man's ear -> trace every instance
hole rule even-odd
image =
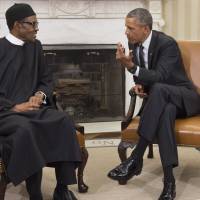
[[[144,25],[145,33],[149,33],[150,31],[150,30],[149,26],[146,25],[145,27]]]
[[[15,21],[13,27],[14,30],[18,30],[20,28],[21,24],[17,21]]]

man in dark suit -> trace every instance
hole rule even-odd
[[[141,173],[143,165],[143,156],[147,146],[156,138],[158,142],[159,149],[164,175],[164,188],[158,200],[170,200],[174,199],[176,195],[175,184],[175,179],[173,173],[173,168],[178,166],[178,160],[177,147],[174,135],[174,131],[175,119],[178,117],[187,117],[198,113],[199,111],[200,96],[196,92],[195,88],[189,80],[185,73],[179,49],[175,40],[163,33],[152,30],[152,17],[148,10],[142,8],[138,8],[128,13],[125,23],[126,27],[126,33],[129,43],[130,52],[128,56],[125,55],[124,47],[119,43],[117,47],[116,58],[132,75],[136,84],[133,88],[134,92],[140,96],[147,96],[141,115],[140,123],[138,128],[139,140],[137,145],[130,157],[112,170],[108,174],[109,177],[115,180],[128,180],[135,175],[139,175]]]

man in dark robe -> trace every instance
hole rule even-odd
[[[138,143],[136,147],[129,158],[109,172],[108,176],[115,180],[128,180],[134,176],[141,173],[143,165],[143,156],[147,146],[155,140],[153,139],[157,139],[164,175],[164,185],[163,190],[158,200],[173,200],[176,195],[175,178],[173,174],[173,168],[178,166],[178,157],[177,148],[174,131],[175,121],[176,117],[188,117],[199,113],[200,109],[200,97],[197,92],[195,87],[188,78],[185,72],[180,51],[176,42],[174,39],[161,32],[152,30],[152,17],[148,10],[141,8],[137,8],[137,9],[130,11],[126,17],[125,23],[126,27],[126,33],[129,43],[130,51],[130,55],[126,56],[124,52],[124,47],[120,44],[118,44],[116,57],[123,66],[132,74],[136,84],[133,89],[136,94],[140,96],[147,97],[144,102],[138,129],[139,139]]]
[[[5,37],[0,40],[0,134],[0,138],[3,139],[4,152],[2,156],[6,164],[6,170],[8,178],[15,186],[25,180],[28,193],[31,200],[42,200],[41,186],[42,168],[48,165],[55,167],[55,172],[57,181],[57,185],[54,192],[53,200],[74,200],[76,198],[72,192],[68,190],[67,185],[76,184],[75,170],[77,166],[81,161],[81,155],[75,132],[75,127],[66,114],[58,111],[53,108],[51,103],[52,95],[52,81],[51,74],[44,62],[43,52],[41,44],[36,38],[38,27],[38,22],[35,13],[29,4],[15,4],[6,11],[6,17],[7,23],[10,33]]]

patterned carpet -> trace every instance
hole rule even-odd
[[[88,193],[84,194],[78,194],[76,185],[70,186],[71,189],[76,195],[79,200],[133,200],[137,199],[144,200],[157,200],[162,188],[162,170],[157,147],[155,146],[154,150],[155,154],[155,158],[150,160],[145,157],[143,171],[141,175],[130,180],[127,185],[122,186],[115,182],[107,178],[106,173],[113,167],[119,163],[116,147],[108,147],[88,148],[89,152],[89,160],[85,172],[85,182],[90,186]],[[187,148],[179,147],[179,156],[180,166],[175,169],[175,173],[177,186],[177,195],[176,200],[200,200],[200,152],[192,148]],[[44,171],[42,191],[43,189],[44,200],[51,200],[55,184],[54,170],[50,168],[45,168]],[[26,200],[28,199],[24,184],[22,184],[16,187],[9,185],[6,194],[6,200]]]

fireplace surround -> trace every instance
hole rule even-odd
[[[125,70],[116,62],[115,57],[116,45],[44,45],[44,52],[46,63],[53,72],[53,76],[56,92],[61,96],[63,108],[74,121],[79,122],[121,121],[124,115],[125,101],[124,102],[125,89],[124,85],[125,81]]]

